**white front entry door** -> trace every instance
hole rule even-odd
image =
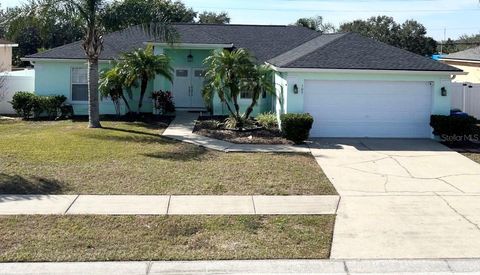
[[[204,104],[201,91],[202,91],[204,79],[204,70],[200,68],[176,68],[174,74],[173,87],[172,91],[176,107],[181,108],[204,108]]]
[[[311,131],[311,137],[375,137],[398,138],[431,138],[432,131],[429,125],[432,106],[432,87],[430,82],[384,81],[332,81],[306,80],[304,87],[304,112],[309,113],[314,117],[314,125]]]

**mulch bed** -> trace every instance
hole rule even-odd
[[[224,127],[223,122],[226,117],[218,116],[214,116],[210,117],[200,117],[197,121],[193,132],[200,135],[225,141],[238,144],[265,144],[274,145],[285,144],[290,145],[294,143],[282,137],[281,132],[278,130],[261,128],[245,131],[229,130]]]

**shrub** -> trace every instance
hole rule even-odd
[[[28,92],[18,92],[15,93],[11,102],[13,108],[17,113],[25,119],[29,119],[32,115],[32,113],[34,117],[39,117],[45,112],[49,118],[54,118],[58,116],[61,109],[61,107],[67,98],[63,95],[49,96],[38,96],[32,93]]]
[[[286,114],[281,115],[281,119],[282,131],[285,138],[299,144],[308,139],[310,130],[311,130],[314,121],[313,117],[309,114],[299,114],[292,113]]]
[[[267,129],[274,129],[278,128],[278,125],[277,118],[276,114],[269,112],[265,113],[263,113],[258,115],[256,118],[257,122],[263,127]]]
[[[32,114],[33,108],[34,99],[32,99],[36,96],[32,93],[30,92],[17,92],[13,95],[11,103],[12,107],[18,115],[26,119],[30,118]]]
[[[152,99],[153,99],[155,103],[155,107],[157,110],[161,110],[165,113],[168,113],[175,112],[175,105],[174,105],[172,93],[169,91],[163,91],[159,90],[161,91],[156,91],[152,93]]]
[[[444,140],[448,137],[460,136],[471,135],[475,134],[475,128],[477,121],[474,117],[470,116],[460,116],[456,115],[450,116],[436,115],[432,115],[430,124],[433,129],[433,134],[439,136]]]

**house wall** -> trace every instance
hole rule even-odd
[[[78,67],[87,67],[86,61],[79,60],[77,61],[36,61],[34,66],[35,70],[35,93],[39,95],[63,95],[67,97],[67,103],[72,105],[74,109],[75,115],[88,115],[88,101],[82,102],[72,101],[71,88],[71,69]],[[100,114],[116,114],[115,107],[111,100],[107,98],[101,99],[100,97]],[[144,104],[141,111],[144,112],[151,112],[152,110],[151,91],[153,87],[153,80],[149,85],[146,95],[144,99]],[[135,112],[137,109],[140,91],[139,87],[132,89],[132,99],[127,95],[131,107]],[[112,65],[108,62],[101,62],[99,66],[100,71],[107,69]],[[124,114],[128,111],[122,101],[121,106],[121,113]]]
[[[0,44],[0,72],[9,71],[11,71],[12,67],[12,47],[8,46],[1,46]]]
[[[311,73],[289,72],[285,77],[287,81],[286,102],[286,108],[282,109],[282,113],[302,113],[304,104],[303,89],[305,80],[329,80],[350,81],[354,80],[367,81],[384,81],[388,80],[393,81],[417,81],[432,82],[433,95],[432,102],[432,114],[446,115],[450,114],[451,100],[450,86],[451,82],[449,76],[445,76],[418,74],[413,73],[411,74],[375,73]],[[293,88],[296,83],[299,89],[299,94],[293,94]],[[447,96],[441,96],[441,88],[444,87],[447,89]]]

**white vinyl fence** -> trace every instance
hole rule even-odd
[[[23,70],[25,71],[0,72],[0,114],[4,114],[6,115],[15,113],[11,106],[10,102],[15,92],[21,91],[34,92],[34,70]]]
[[[452,109],[456,108],[461,110],[479,119],[480,119],[480,84],[466,83],[451,83],[451,91]]]

